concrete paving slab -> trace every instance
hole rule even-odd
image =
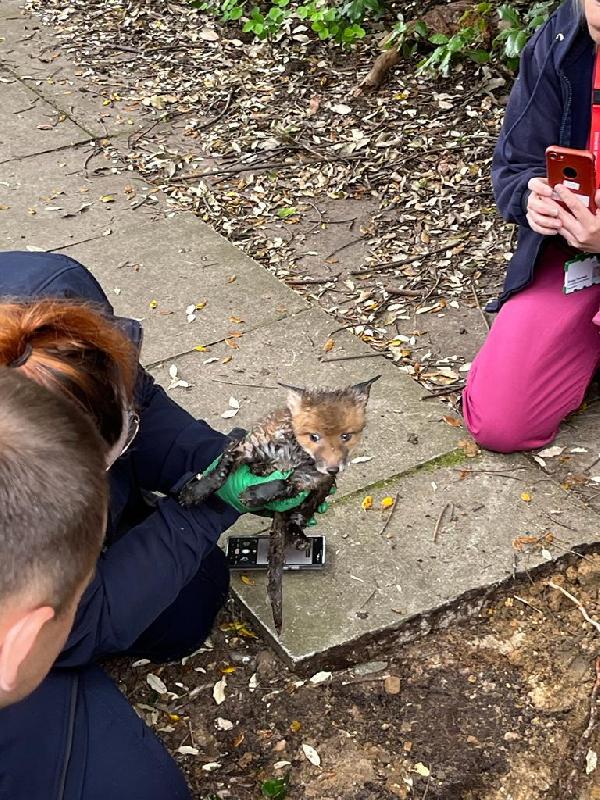
[[[106,86],[102,87],[86,74],[85,69],[74,64],[75,54],[67,52],[58,33],[43,25],[39,19],[22,9],[22,3],[17,0],[4,0],[0,6],[0,61],[32,89],[52,104],[68,114],[74,122],[94,137],[103,137],[123,132],[132,133],[150,124],[154,114],[137,100],[127,98],[127,93],[120,89],[124,99],[117,100]],[[121,58],[127,58],[127,53],[122,53]]]
[[[583,552],[600,539],[600,519],[550,481],[540,482],[539,472],[520,456],[493,456],[488,454],[462,463],[413,472],[373,492],[377,509],[383,496],[399,494],[398,508],[383,536],[383,512],[361,510],[362,492],[336,501],[314,530],[327,536],[328,565],[321,571],[284,574],[283,630],[281,640],[276,637],[266,596],[264,573],[251,573],[256,585],[244,585],[238,572],[232,579],[232,587],[258,629],[262,629],[291,665],[308,669],[345,664],[369,644],[406,641],[428,631],[433,624],[446,624],[477,609],[494,588],[510,585],[514,573],[518,580],[556,565],[546,560],[560,558],[574,548]],[[265,527],[263,519],[246,517],[231,530],[234,534],[255,532]],[[516,549],[512,542],[524,534],[540,536],[539,542]],[[520,495],[527,487],[533,499],[525,503]],[[434,529],[444,508],[444,514],[434,543]],[[542,538],[550,530],[555,538]]]
[[[441,420],[447,409],[438,400],[420,401],[425,391],[384,357],[372,358],[372,349],[345,331],[334,335],[336,357],[352,356],[352,360],[332,362],[322,361],[324,344],[337,324],[324,312],[316,308],[247,333],[235,342],[239,348],[234,350],[221,343],[205,353],[193,353],[153,369],[153,373],[162,384],[169,385],[169,364],[176,363],[181,377],[192,384],[192,389],[173,389],[173,396],[196,416],[206,419],[215,427],[226,431],[235,425],[249,427],[267,412],[285,402],[285,391],[277,387],[277,381],[302,385],[343,386],[381,374],[381,378],[373,387],[369,404],[369,421],[363,445],[356,455],[370,456],[371,460],[354,465],[341,475],[338,483],[339,491],[344,494],[391,477],[455,450],[462,434]],[[241,408],[233,421],[220,416],[227,408],[231,395],[240,402]],[[242,317],[255,301],[250,296],[238,311]],[[215,356],[219,361],[208,364],[203,362]],[[226,365],[221,362],[223,358],[232,358]]]
[[[4,249],[24,249],[30,245],[46,250],[62,248],[92,237],[102,237],[107,230],[116,230],[123,225],[147,218],[151,212],[147,204],[131,211],[147,193],[144,184],[129,173],[94,175],[93,169],[102,165],[102,157],[88,160],[93,151],[91,144],[8,162],[1,167],[0,204],[10,207],[0,212],[0,240]],[[84,166],[87,160],[90,178],[86,176]]]
[[[44,102],[36,93],[31,91],[19,81],[0,67],[0,81],[2,100],[2,122],[0,126],[0,164],[7,161],[89,140],[90,136],[67,118],[61,117],[54,107]]]
[[[600,403],[597,396],[593,399],[588,396],[585,407],[564,421],[555,440],[548,446],[528,456],[531,461],[537,453],[539,467],[543,465],[544,471],[588,503],[596,510],[600,510],[600,444],[598,440],[598,432],[600,421]],[[594,387],[597,395],[598,387]]]
[[[160,220],[136,221],[129,212],[129,226],[122,211],[119,220],[119,227],[113,235],[68,248],[65,252],[90,268],[105,289],[118,313],[143,319],[145,334],[142,360],[147,365],[193,350],[195,346],[231,337],[230,344],[237,344],[236,335],[307,308],[302,298],[191,214],[184,213]],[[187,322],[186,307],[202,303],[207,304],[197,311],[194,322]],[[236,357],[239,351],[222,344],[220,349]],[[203,353],[193,353],[191,364],[202,358]],[[262,352],[255,352],[254,359],[262,360]]]

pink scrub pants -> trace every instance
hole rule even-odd
[[[486,449],[502,452],[536,449],[554,440],[562,420],[581,405],[588,385],[600,363],[600,284],[566,295],[562,292],[565,260],[570,257],[558,243],[552,243],[546,249],[536,269],[532,284],[507,301],[501,309],[484,344],[472,364],[463,396],[463,410],[466,427],[477,442]]]

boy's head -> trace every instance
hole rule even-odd
[[[38,686],[61,650],[70,631],[79,599],[93,572],[104,535],[107,503],[106,446],[89,418],[73,404],[9,368],[0,368],[0,707],[21,699]]]

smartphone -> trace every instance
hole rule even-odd
[[[553,187],[561,183],[575,193],[592,213],[596,212],[595,199],[596,182],[595,161],[594,154],[588,150],[580,150],[557,146],[551,146],[546,149],[547,174],[549,185]]]
[[[258,569],[266,569],[268,565],[269,535],[264,535],[242,537],[232,536],[227,540],[226,549],[226,558],[230,568],[247,570]],[[297,549],[293,543],[288,546],[284,553],[284,570],[319,569],[325,565],[325,536],[308,536],[310,544],[307,551],[303,549]]]

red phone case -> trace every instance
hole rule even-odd
[[[560,183],[564,185],[576,194],[580,196],[592,213],[596,212],[595,199],[596,183],[595,160],[593,153],[588,150],[580,150],[557,146],[551,146],[546,149],[547,174],[549,185],[553,187]]]

